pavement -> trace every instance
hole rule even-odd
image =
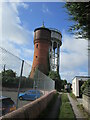
[[[75,100],[72,98],[71,97],[68,92],[68,97],[70,102],[75,115],[77,120],[79,119],[83,120],[87,120],[87,119],[78,108],[77,106],[79,102]]]
[[[83,99],[81,98],[77,98],[77,100],[79,104],[83,104]]]

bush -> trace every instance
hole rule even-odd
[[[90,79],[88,79],[88,80],[84,82],[84,83],[81,87],[81,91],[83,94],[84,89],[85,91],[86,86],[90,86]]]
[[[49,77],[54,80],[60,80],[60,77],[59,73],[54,71],[50,71],[49,73]]]

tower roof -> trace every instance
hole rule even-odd
[[[43,20],[42,28],[45,28],[44,22]]]
[[[50,32],[51,32],[51,30],[45,27],[44,22],[43,22],[42,26],[38,28],[35,29],[34,32],[38,30],[44,30],[42,29],[47,30]]]

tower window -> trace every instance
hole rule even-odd
[[[36,57],[37,59],[37,56]]]
[[[38,48],[38,44],[36,44],[36,48]]]

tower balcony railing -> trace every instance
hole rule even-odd
[[[49,28],[49,29],[57,32],[61,34],[61,33],[58,29],[54,28]]]

